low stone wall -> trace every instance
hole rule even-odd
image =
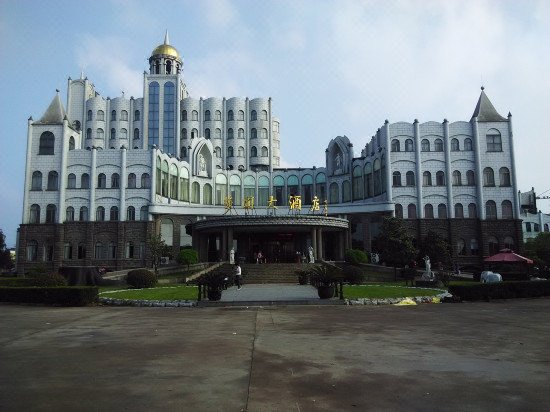
[[[164,267],[159,267],[158,272],[159,276],[167,275],[182,272],[187,270],[187,266],[175,265]],[[127,269],[116,271],[106,273],[103,277],[103,279],[116,280],[124,280],[130,270],[135,270],[133,269]],[[210,267],[210,263],[197,263],[189,266],[189,271],[204,270]],[[148,267],[144,268],[148,270],[153,270],[153,268]]]

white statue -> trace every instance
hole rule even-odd
[[[426,255],[423,259],[425,262],[425,270],[422,276],[422,279],[425,280],[433,280],[435,276],[431,270],[431,264],[429,256]]]
[[[204,156],[201,154],[199,154],[199,171],[202,172],[206,172],[206,162]]]
[[[374,252],[372,252],[371,255],[371,262],[375,264],[378,264],[379,262],[379,254]]]
[[[310,263],[315,263],[314,256],[314,252],[312,246],[309,246],[308,250],[309,260]]]
[[[335,169],[337,170],[341,169],[342,158],[340,153],[337,153],[335,157]]]
[[[235,252],[233,248],[230,250],[229,257],[229,263],[231,264],[235,264]]]

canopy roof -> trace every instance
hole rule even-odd
[[[484,258],[484,262],[502,262],[506,263],[523,262],[528,264],[532,264],[533,262],[532,260],[514,253],[511,249],[502,249],[496,254],[485,259]]]

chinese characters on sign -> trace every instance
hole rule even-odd
[[[302,203],[301,196],[295,195],[291,195],[289,198],[289,213],[292,212],[296,214],[297,214],[301,213]]]
[[[245,210],[245,216],[253,212],[255,213],[254,201],[254,197],[252,196],[246,196],[244,199],[244,204],[243,206]]]
[[[315,213],[315,212],[320,210],[319,201],[318,197],[314,195],[310,209],[310,213],[311,211],[314,215]]]
[[[270,215],[274,215],[276,214],[277,206],[276,207],[277,200],[273,196],[269,196],[267,208],[267,214]]]
[[[235,212],[235,214],[237,214],[235,209],[234,208],[233,204],[233,200],[231,196],[228,196],[224,198],[224,204],[225,210],[224,214]]]

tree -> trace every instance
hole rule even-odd
[[[450,246],[448,241],[435,232],[429,231],[426,236],[422,239],[418,256],[419,261],[428,255],[433,267],[437,268],[438,267],[433,265],[439,262],[446,266],[449,266],[451,261]]]
[[[5,239],[5,235],[3,233],[2,229],[0,229],[0,268],[3,269],[9,269],[14,266],[13,265],[10,252],[6,247]]]
[[[183,248],[185,249],[181,250],[179,255],[178,256],[178,262],[181,264],[185,264],[187,265],[187,269],[189,272],[189,266],[192,264],[198,263],[198,254],[196,250],[189,248]]]
[[[158,267],[161,261],[161,257],[165,256],[168,248],[165,242],[162,238],[160,234],[156,235],[151,235],[149,239],[149,248],[151,256],[152,262],[152,266],[156,275],[158,275]]]
[[[374,247],[381,257],[381,260],[392,266],[404,266],[414,259],[416,252],[413,242],[413,238],[406,233],[402,219],[390,217],[392,218],[385,218],[382,225],[381,233],[375,238],[373,243]]]
[[[535,262],[535,264],[541,268],[548,267],[550,266],[550,232],[541,232],[534,239],[530,239],[525,243],[524,248],[524,254]]]

